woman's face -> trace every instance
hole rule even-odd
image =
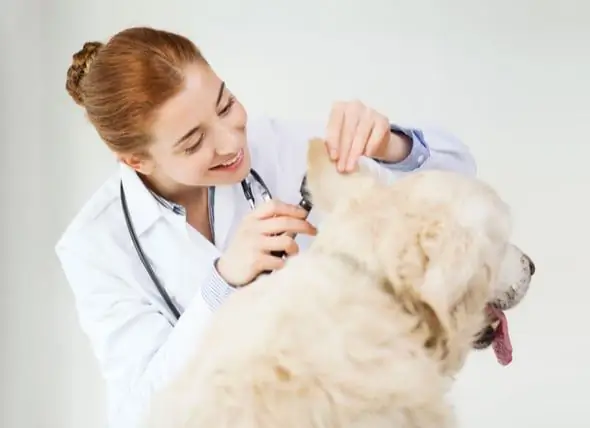
[[[229,184],[238,182],[245,178],[250,168],[250,159],[246,139],[246,129],[247,115],[245,109],[208,65],[199,63],[187,66],[185,73],[185,86],[177,95],[166,102],[157,113],[151,129],[153,141],[148,150],[149,156],[141,160],[135,168],[163,193],[176,194],[196,187]]]

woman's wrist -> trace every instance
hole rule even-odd
[[[225,269],[221,256],[214,261],[213,266],[217,274],[228,286],[233,287],[233,286],[226,278]]]
[[[392,132],[389,133],[389,139],[385,147],[385,149],[382,155],[375,157],[382,162],[395,163],[403,161],[411,153],[413,141],[410,137],[400,132]]]
[[[229,287],[234,288],[239,288],[242,286],[231,279],[231,274],[228,273],[228,267],[224,258],[222,256],[214,261],[214,268],[219,276]]]
[[[220,307],[223,303],[236,289],[227,283],[225,279],[221,275],[216,266],[218,259],[213,262],[210,275],[207,280],[203,285],[201,289],[201,296],[211,311],[214,311]]]

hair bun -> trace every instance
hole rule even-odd
[[[73,55],[72,63],[67,72],[66,89],[76,103],[82,106],[84,105],[83,93],[81,85],[83,79],[87,74],[90,68],[91,64],[102,47],[104,43],[93,41],[95,42],[86,42],[81,49]]]

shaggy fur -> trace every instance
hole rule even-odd
[[[485,307],[494,299],[505,299],[510,287],[531,275],[521,265],[521,253],[510,244],[510,217],[508,207],[487,184],[451,172],[435,171],[413,173],[389,185],[379,183],[363,169],[347,175],[339,174],[326,154],[323,140],[312,140],[309,147],[307,180],[315,208],[327,214],[310,249],[289,259],[284,268],[234,293],[214,316],[203,343],[181,375],[156,396],[147,428],[443,428],[456,426],[453,411],[445,396],[456,373],[461,369],[477,335],[488,324]],[[504,258],[516,258],[517,268]],[[509,266],[509,272],[500,273],[502,266]]]

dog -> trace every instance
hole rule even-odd
[[[362,166],[352,173],[339,173],[327,153],[323,139],[310,140],[307,158],[307,184],[314,207],[326,215],[310,248],[288,259],[284,267],[233,293],[214,316],[200,347],[178,377],[156,394],[145,427],[157,428],[455,428],[456,419],[446,394],[472,349],[493,347],[502,365],[511,362],[511,350],[503,311],[514,307],[526,296],[534,269],[531,259],[510,241],[512,225],[509,207],[490,186],[479,180],[448,171],[417,171],[389,184],[381,183]]]

